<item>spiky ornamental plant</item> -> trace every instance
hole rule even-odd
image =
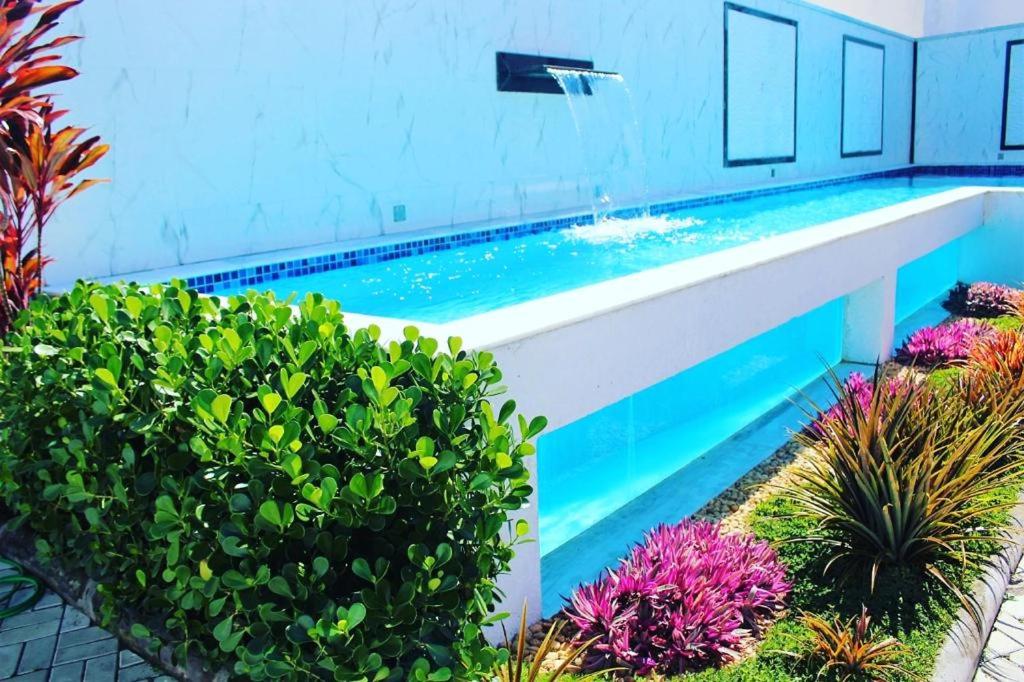
[[[851,401],[856,402],[862,412],[869,409],[876,384],[879,378],[869,379],[859,372],[853,372],[841,383],[836,375],[833,386],[841,386],[841,391],[833,391],[831,405],[827,409],[813,408],[813,419],[807,429],[808,436],[824,436],[826,432],[825,423],[844,425],[852,429],[852,414],[854,410],[847,405]],[[883,380],[889,393],[907,389],[912,380],[902,375]]]
[[[988,557],[977,548],[977,541],[1005,541],[997,529],[984,528],[981,520],[992,511],[1009,505],[987,502],[988,496],[1005,485],[1018,466],[1006,456],[1016,446],[1016,423],[998,412],[978,423],[959,401],[948,401],[927,383],[909,384],[899,392],[879,388],[878,371],[869,406],[847,397],[849,423],[824,422],[821,434],[799,434],[798,439],[813,451],[806,466],[794,471],[795,484],[780,493],[796,504],[798,514],[816,521],[817,532],[801,541],[823,543],[833,549],[824,571],[838,570],[841,577],[868,576],[873,590],[879,571],[888,566],[905,567],[931,576],[970,607],[969,599],[956,587],[954,569],[983,564]],[[843,385],[833,377],[834,390],[843,395]]]
[[[1001,331],[981,341],[972,348],[964,369],[950,392],[952,399],[960,401],[966,410],[970,410],[977,420],[987,419],[993,414],[999,414],[1003,419],[1020,422],[1024,419],[1024,334],[1016,331]],[[1024,447],[1024,429],[1018,429],[1018,440]],[[1013,456],[1024,456],[1024,452],[1013,452]]]
[[[551,625],[530,661],[526,655],[527,633],[527,603],[523,603],[515,647],[509,640],[505,632],[505,651],[496,663],[491,674],[495,682],[536,682],[542,678],[547,682],[555,682],[567,675],[570,667],[594,642],[596,638],[577,644],[563,659],[556,669],[546,674],[542,673],[543,665],[554,644],[559,640],[566,624],[565,620],[558,620]],[[600,673],[593,673],[576,679],[580,682],[595,678]]]
[[[1004,375],[1009,379],[1024,375],[1024,334],[1016,331],[999,331],[976,344],[971,350],[968,356],[968,367],[977,372],[992,372]]]
[[[0,218],[0,334],[7,330],[12,319],[41,285],[43,268],[48,261],[42,253],[42,230],[55,208],[77,190],[61,186],[84,167],[74,171],[75,164],[84,160],[97,146],[94,140],[83,150],[79,133],[69,142],[70,128],[53,134],[52,122],[59,114],[54,114],[48,95],[38,93],[39,88],[73,78],[79,74],[73,68],[57,63],[60,58],[55,50],[79,39],[71,35],[49,38],[64,13],[83,0],[73,0],[47,5],[31,0],[0,0],[0,208],[4,214]],[[68,142],[76,146],[71,152],[60,147]],[[107,150],[103,149],[85,167],[94,163]]]
[[[772,548],[748,535],[724,534],[716,524],[688,520],[673,526],[661,526],[649,532],[620,565],[595,583],[581,586],[573,593],[565,614],[578,629],[578,642],[597,638],[585,656],[584,669],[592,671],[623,665],[636,674],[674,674],[721,664],[735,659],[744,642],[781,608],[790,590],[782,564]]]
[[[870,634],[870,617],[866,607],[862,607],[861,614],[844,624],[837,618],[832,622],[806,612],[800,619],[813,635],[813,648],[812,657],[822,662],[820,674],[833,671],[841,681],[869,677],[874,680],[885,679],[881,676],[898,675],[914,678],[913,674],[898,664],[900,656],[908,649],[895,638],[875,639]]]

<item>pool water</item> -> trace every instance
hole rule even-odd
[[[839,362],[842,351],[844,299],[837,299],[586,417],[538,438],[540,549],[543,555],[551,552],[685,466],[792,395],[794,391],[817,379],[830,366]],[[716,475],[693,477],[684,490],[677,491],[678,505],[672,511],[673,520],[693,512],[746,472],[750,465],[743,457],[718,462]]]
[[[855,370],[870,375],[874,368],[842,363],[846,297],[841,297],[579,420],[541,436],[538,440],[539,541],[542,558],[542,610],[549,616],[563,606],[563,600],[579,583],[593,580],[654,525],[674,522],[694,513],[786,443],[792,432],[808,422],[807,410],[826,407],[833,396],[822,374],[831,367],[842,377]],[[896,345],[915,330],[949,317],[941,304],[957,279],[960,254],[965,245],[962,237],[906,264],[898,270],[896,286]]]
[[[1022,185],[1024,178],[922,177],[908,178],[879,178],[686,209],[661,216],[604,222],[538,234],[270,282],[262,285],[280,296],[318,292],[341,301],[346,311],[436,323],[443,323],[747,243],[967,185]],[[227,293],[244,292],[245,287]]]

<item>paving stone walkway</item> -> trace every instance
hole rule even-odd
[[[20,682],[127,682],[146,681],[173,682],[173,678],[155,669],[131,651],[123,649],[111,634],[93,625],[82,612],[64,603],[58,595],[47,592],[33,609],[0,621],[0,680],[16,680]],[[0,596],[0,607],[18,603],[30,597],[31,590],[23,589]],[[0,576],[11,571],[0,570]]]
[[[1007,589],[1006,596],[982,656],[981,663],[975,677],[975,682],[1024,682],[1024,560],[1016,570]]]

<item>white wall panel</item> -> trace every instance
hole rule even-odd
[[[930,38],[920,41],[917,83],[916,162],[924,164],[1024,164],[1024,149],[1002,149],[1002,130],[1008,42],[1024,39],[1024,25],[1014,27]],[[1024,139],[1021,118],[1024,83],[1017,57],[1024,58],[1024,53],[1015,50],[1009,116],[1011,141]]]
[[[923,34],[929,36],[985,29],[1019,23],[1024,23],[1024,3],[1019,0],[926,0],[923,18]],[[901,4],[889,2],[890,5]]]

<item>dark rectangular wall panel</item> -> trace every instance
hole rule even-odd
[[[1024,150],[1024,40],[1015,40],[1007,43],[1005,66],[1001,149],[1006,150]]]

